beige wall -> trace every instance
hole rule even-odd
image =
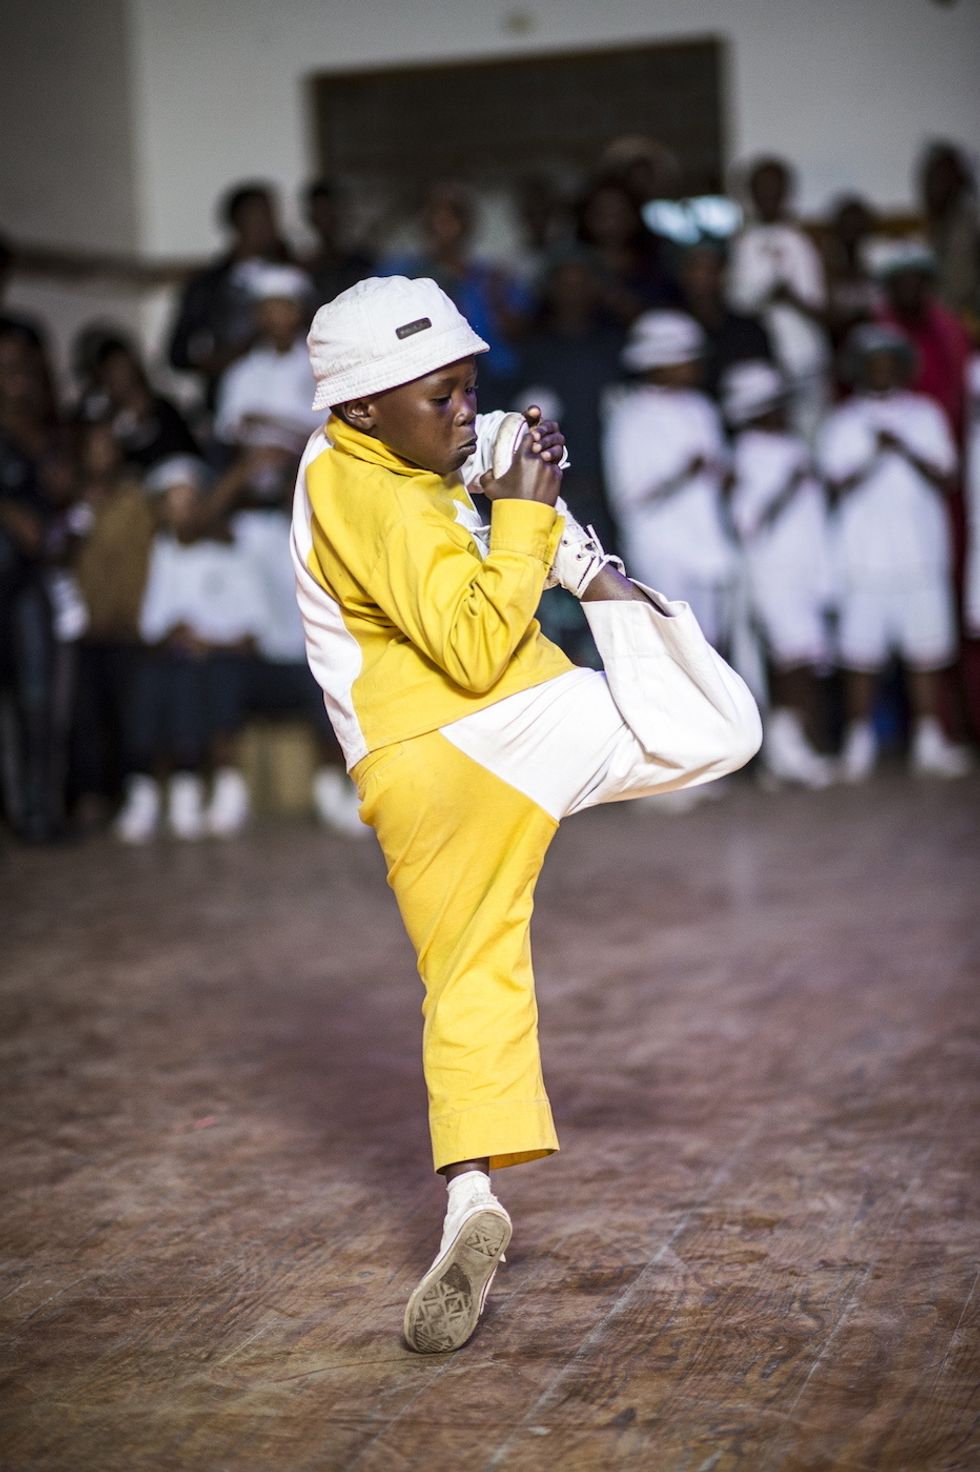
[[[975,75],[980,46],[980,3],[969,0],[949,9],[927,0],[628,0],[356,0],[166,0],[131,0],[135,75],[140,104],[138,145],[144,242],[152,252],[191,251],[215,240],[212,200],[229,179],[255,173],[280,179],[289,197],[315,166],[306,103],[306,79],[326,69],[542,51],[698,34],[724,36],[730,45],[729,139],[734,154],[776,148],[799,162],[805,208],[820,209],[834,191],[853,185],[888,207],[905,207],[911,199],[910,162],[928,136],[947,133],[967,143],[980,143],[980,94]],[[513,25],[523,16],[529,30],[515,35]]]

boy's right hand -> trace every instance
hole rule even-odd
[[[561,487],[561,472],[556,465],[543,460],[541,454],[532,449],[531,435],[526,435],[520,443],[516,456],[505,474],[495,480],[492,470],[487,472],[479,480],[480,489],[490,500],[511,499],[533,500],[555,507]]]

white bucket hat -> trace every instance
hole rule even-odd
[[[249,282],[250,293],[258,301],[282,299],[298,302],[304,302],[311,298],[313,293],[311,280],[307,274],[298,268],[290,265],[268,264],[257,270]]]
[[[640,372],[659,367],[685,363],[703,356],[705,348],[704,334],[696,321],[686,314],[672,311],[649,311],[639,316],[633,324],[625,347],[622,353],[622,361],[627,367]]]
[[[733,425],[744,424],[784,404],[787,398],[787,386],[781,373],[771,364],[762,360],[752,360],[733,365],[725,374],[721,386],[722,406],[726,420]]]
[[[317,411],[405,384],[447,364],[489,350],[449,298],[430,278],[366,277],[317,310],[307,340],[311,364],[317,385],[312,407]]]
[[[206,463],[197,456],[180,454],[167,457],[153,465],[144,478],[143,489],[149,495],[160,495],[178,486],[191,485],[200,491],[206,486],[210,477],[209,469]]]

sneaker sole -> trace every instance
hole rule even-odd
[[[475,1212],[464,1221],[455,1239],[419,1283],[409,1298],[404,1317],[404,1334],[409,1347],[420,1353],[438,1353],[457,1349],[467,1342],[477,1326],[493,1276],[511,1238],[512,1228],[509,1219],[502,1213],[489,1208]]]

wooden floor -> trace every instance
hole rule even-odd
[[[623,806],[575,818],[559,833],[539,892],[536,947],[546,1071],[563,1145],[562,1155],[496,1177],[515,1222],[514,1240],[478,1336],[456,1356],[416,1357],[399,1340],[403,1300],[436,1248],[444,1194],[429,1165],[418,1059],[420,990],[375,848],[327,838],[299,824],[268,827],[231,846],[120,851],[105,840],[58,852],[8,851],[2,862],[3,1005],[0,1038],[4,1148],[0,1234],[0,1464],[8,1472],[372,1472],[638,1468],[656,1472],[978,1468],[978,1000],[980,781],[927,787],[886,775],[865,790],[763,797],[747,785],[684,818]]]

